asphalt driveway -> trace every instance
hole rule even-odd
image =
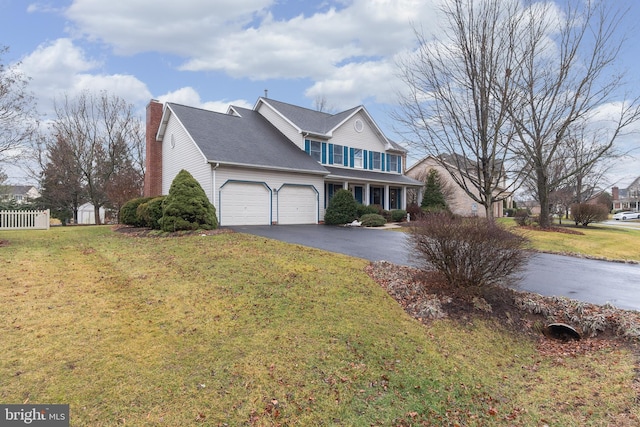
[[[622,309],[640,310],[640,265],[625,264],[546,254],[537,254],[531,258],[517,287],[519,289],[548,296],[563,296],[578,300],[602,305],[608,302]],[[381,229],[350,227],[337,227],[322,225],[279,225],[275,226],[233,226],[234,231],[262,236],[290,243],[298,244],[373,261],[385,260],[400,265],[419,267],[419,261],[414,258],[405,233]]]

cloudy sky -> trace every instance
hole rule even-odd
[[[270,98],[311,108],[322,97],[331,111],[338,111],[363,104],[386,134],[394,139],[389,111],[393,109],[398,89],[396,58],[411,49],[415,41],[411,26],[420,26],[428,32],[437,32],[437,0],[109,0],[0,0],[0,45],[11,49],[1,60],[6,64],[21,62],[21,70],[31,78],[29,86],[38,99],[38,110],[46,117],[52,118],[52,103],[66,94],[72,96],[85,89],[104,90],[122,97],[139,108],[140,115],[151,98],[222,111],[232,104],[251,108],[266,89]],[[640,89],[640,31],[631,25],[640,22],[640,1],[626,0],[630,8],[623,30],[630,40],[622,64],[630,70],[629,77]],[[612,179],[623,186],[640,174],[640,160],[632,159],[612,174]],[[627,138],[625,146],[639,145]]]

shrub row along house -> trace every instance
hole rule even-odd
[[[362,105],[336,114],[321,112],[261,97],[252,109],[231,106],[225,114],[172,103],[163,104],[152,99],[147,108],[145,197],[167,194],[173,178],[183,169],[188,171],[200,184],[215,207],[220,226],[287,224],[315,224],[323,221],[325,210],[333,194],[340,189],[350,190],[357,201],[365,205],[378,205],[387,210],[406,208],[408,189],[421,189],[423,183],[404,175],[407,151],[386,137]]]

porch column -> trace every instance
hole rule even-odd
[[[388,210],[389,210],[389,185],[385,185],[384,188],[384,205],[383,209]]]
[[[346,182],[343,182],[343,186],[342,188],[346,190],[348,190],[348,181],[344,181]]]
[[[402,194],[401,207],[399,207],[403,210],[406,210],[407,206],[406,199],[407,201],[407,188],[408,187],[404,186],[402,188]]]
[[[370,184],[368,183],[366,183],[365,188],[365,196],[364,194],[365,199],[363,204],[365,205],[369,205],[370,203]]]

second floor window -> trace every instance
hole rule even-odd
[[[363,150],[361,149],[355,149],[354,152],[354,167],[357,168],[363,168]]]
[[[381,153],[377,152],[373,152],[372,155],[372,168],[378,170],[382,169],[381,168]]]
[[[399,166],[399,156],[395,155],[389,155],[388,157],[389,167],[389,171],[393,172],[397,172],[399,169],[398,164]]]
[[[313,159],[319,162],[323,161],[322,160],[322,147],[320,142],[316,141],[310,141],[310,146],[309,144],[310,151],[309,153]]]
[[[343,146],[339,145],[334,145],[333,148],[333,164],[343,165],[343,159],[344,151]]]

